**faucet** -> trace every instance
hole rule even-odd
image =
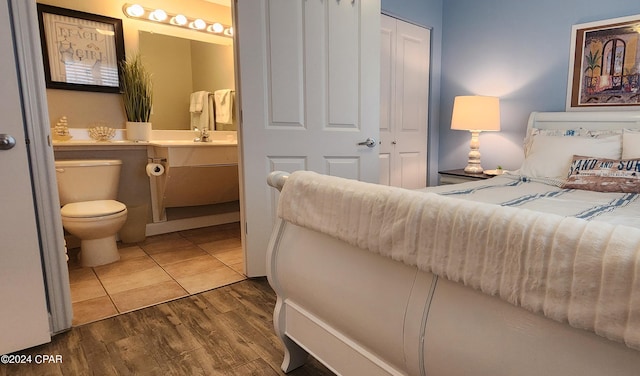
[[[210,136],[209,133],[208,128],[203,128],[199,131],[201,132],[199,137],[194,138],[194,142],[211,142]],[[196,128],[195,130],[197,131],[198,129]]]

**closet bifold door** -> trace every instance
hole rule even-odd
[[[383,14],[381,18],[381,58],[380,155],[380,184],[413,189],[425,187],[427,178],[427,149],[430,41],[430,30]]]

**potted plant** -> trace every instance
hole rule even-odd
[[[151,132],[151,123],[149,122],[153,98],[151,74],[144,66],[140,55],[137,53],[121,63],[121,70],[122,78],[121,85],[123,102],[127,118],[127,139],[135,141],[149,141]]]

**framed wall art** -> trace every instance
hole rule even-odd
[[[574,25],[572,29],[570,62],[566,106],[567,111],[578,110],[631,109],[640,110],[640,15],[636,15],[594,22]]]
[[[120,63],[124,58],[124,41],[122,27],[122,20],[38,3],[38,14],[46,82],[47,88],[118,93],[120,92]]]

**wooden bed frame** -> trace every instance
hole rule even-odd
[[[268,254],[268,278],[277,295],[274,323],[275,329],[285,346],[285,358],[282,365],[283,371],[288,372],[302,365],[309,353],[338,375],[582,375],[637,375],[640,370],[640,352],[587,331],[576,329],[512,305],[500,299],[402,263],[350,245],[333,237],[278,219],[274,227]],[[576,113],[532,113],[527,127],[566,129],[580,126],[593,129],[614,128],[640,128],[640,112],[580,112]],[[280,189],[285,184],[287,173],[275,172],[268,177],[269,184]]]

